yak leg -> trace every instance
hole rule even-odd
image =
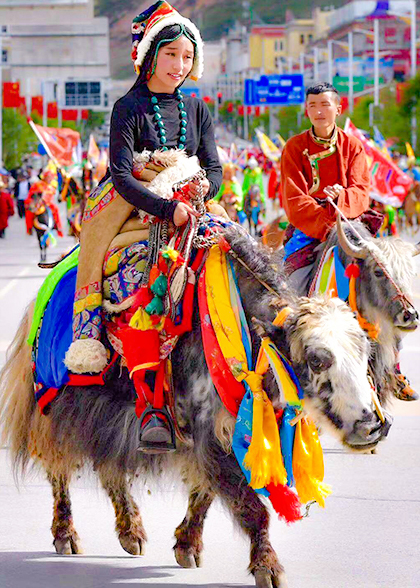
[[[251,543],[251,553],[249,571],[254,575],[257,588],[287,588],[287,582],[283,566],[279,562],[276,554],[269,540],[269,513],[255,492],[246,482],[235,459],[232,455],[226,456],[219,447],[216,455],[212,455],[212,462],[216,456],[217,462],[217,467],[206,471],[215,471],[218,475],[211,478],[212,487],[229,509],[240,526],[250,539]]]
[[[184,519],[175,531],[176,543],[174,547],[175,557],[178,564],[185,568],[191,568],[200,567],[201,563],[201,553],[203,549],[202,537],[204,521],[206,517],[208,510],[212,503],[215,495],[211,490],[197,490],[195,489],[190,492],[187,512]]]
[[[51,483],[54,501],[54,511],[52,527],[52,532],[54,539],[53,543],[58,554],[63,555],[80,554],[82,551],[80,543],[80,539],[74,527],[71,509],[71,503],[69,491],[69,480],[67,476],[63,475],[54,475],[49,472],[48,477],[49,482]]]
[[[130,486],[127,480],[127,476],[122,473],[117,476],[111,474],[110,478],[105,471],[100,471],[99,474],[102,485],[112,502],[115,511],[116,521],[115,527],[120,544],[125,551],[132,555],[138,556],[144,554],[144,546],[147,538],[138,506],[135,501],[130,492]]]

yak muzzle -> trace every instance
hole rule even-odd
[[[393,421],[393,417],[389,413],[383,412],[384,420],[383,423],[377,415],[374,412],[369,420],[363,420],[356,421],[353,430],[344,441],[345,445],[356,450],[363,450],[375,447],[381,440],[385,439],[388,434]]]
[[[403,331],[414,331],[419,325],[419,315],[417,311],[414,307],[410,307],[410,308],[402,310],[396,317],[394,322],[394,326]]]

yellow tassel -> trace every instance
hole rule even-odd
[[[325,507],[325,499],[331,492],[331,487],[323,482],[324,473],[324,469],[322,449],[316,428],[313,422],[306,417],[296,424],[294,447],[293,452],[293,473],[297,492],[302,503],[306,503],[315,500],[320,506]]]
[[[277,374],[286,403],[295,406],[301,407],[301,402],[298,396],[296,387],[283,364],[275,352],[270,345],[271,341],[269,338],[263,338],[261,344],[262,348],[272,364],[274,373]]]
[[[251,442],[243,462],[244,467],[251,472],[250,486],[255,489],[264,487],[271,483],[283,485],[287,483],[287,475],[283,463],[280,446],[280,439],[277,424],[273,407],[261,385],[262,377],[252,372],[247,376],[246,380],[253,392],[253,415],[252,438]],[[259,384],[256,386],[256,378],[259,378]]]
[[[163,329],[165,318],[164,316],[156,325],[151,319],[151,316],[140,306],[132,317],[129,324],[130,327],[135,329],[144,331],[154,329],[158,330],[159,332]]]
[[[176,261],[178,257],[180,254],[178,251],[171,247],[167,246],[163,251],[162,249],[162,256],[167,259],[169,259],[172,261]]]

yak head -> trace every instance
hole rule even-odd
[[[304,391],[304,410],[309,413],[319,427],[330,431],[345,445],[353,449],[364,450],[372,448],[387,435],[391,424],[391,417],[385,413],[384,423],[379,417],[374,406],[371,386],[367,375],[370,346],[366,336],[360,327],[351,310],[341,300],[324,297],[302,298],[296,300],[290,308],[290,313],[282,326],[275,326],[271,323],[253,320],[260,335],[269,337],[279,350],[289,358]]]
[[[400,340],[404,334],[417,328],[419,321],[419,315],[411,300],[412,281],[415,274],[414,256],[420,253],[420,248],[394,237],[375,239],[368,235],[362,235],[363,226],[357,223],[357,230],[361,238],[355,238],[350,229],[345,230],[339,216],[337,220],[337,233],[338,243],[341,249],[340,255],[346,265],[355,259],[360,269],[360,276],[357,280],[357,303],[360,314],[370,322],[379,325],[381,332],[380,341],[384,343],[389,339]]]

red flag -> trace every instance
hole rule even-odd
[[[36,112],[41,118],[43,115],[43,97],[41,96],[33,96],[32,99],[31,112]]]
[[[20,84],[17,82],[3,82],[3,108],[13,107],[17,108],[21,105],[20,90]]]
[[[62,112],[62,120],[71,121],[77,121],[77,110],[69,109],[63,109]]]
[[[66,128],[58,128],[44,127],[31,122],[36,130],[37,134],[41,137],[43,141],[47,146],[50,151],[52,156],[56,159],[59,164],[64,166],[73,164],[73,152],[77,146],[80,140],[80,134],[72,129]]]
[[[58,111],[57,102],[52,102],[47,104],[47,117],[50,119],[57,119],[58,117]]]
[[[372,141],[368,140],[362,132],[347,118],[345,130],[348,134],[356,136],[363,144],[366,152],[371,176],[371,198],[395,207],[400,207],[407,195],[413,183],[413,179],[405,173],[396,165],[391,161],[376,147]]]

